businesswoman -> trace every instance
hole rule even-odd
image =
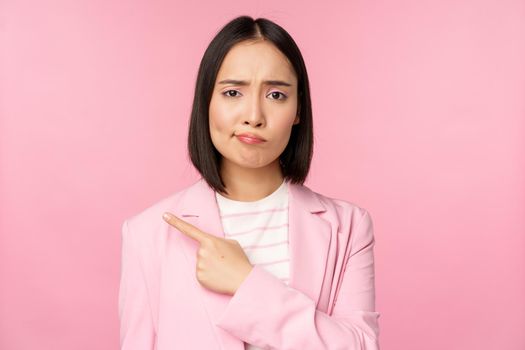
[[[268,19],[240,16],[227,23],[216,35],[205,52],[199,68],[189,129],[188,146],[191,161],[201,176],[196,182],[164,198],[123,222],[121,268],[119,296],[120,344],[123,350],[224,349],[228,350],[261,349],[303,350],[308,349],[379,349],[379,313],[375,311],[373,232],[371,216],[366,210],[351,202],[322,195],[303,185],[308,173],[313,152],[313,123],[308,77],[302,56],[295,42],[283,28]]]

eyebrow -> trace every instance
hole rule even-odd
[[[226,79],[219,82],[217,83],[220,84],[229,84],[245,86],[250,84],[247,81],[230,79]],[[293,86],[289,83],[281,80],[267,80],[263,81],[264,86],[265,85],[280,86]]]

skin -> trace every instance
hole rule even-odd
[[[224,59],[218,73],[209,107],[209,118],[210,134],[213,144],[222,156],[221,167],[221,175],[228,193],[223,195],[228,198],[240,201],[255,201],[263,198],[274,192],[282,183],[284,179],[279,164],[279,157],[286,147],[290,138],[292,126],[299,123],[299,114],[297,90],[297,79],[293,68],[287,58],[270,42],[263,40],[241,42],[232,47]],[[207,233],[169,213],[164,213],[163,219],[182,233],[198,242],[200,246],[197,255],[196,277],[201,285],[214,292],[233,295],[251,271],[253,267],[241,246],[236,240],[221,238]],[[267,141],[260,144],[247,144],[240,141],[235,135],[244,132],[256,133]],[[235,83],[220,84],[224,80],[239,80],[246,81],[246,85]],[[283,81],[291,85],[265,84],[266,80]]]

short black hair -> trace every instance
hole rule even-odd
[[[306,67],[301,52],[293,39],[287,31],[277,24],[265,18],[254,19],[249,16],[239,16],[227,23],[214,37],[207,48],[201,60],[196,83],[188,135],[188,146],[189,156],[192,163],[211,188],[222,193],[227,193],[226,188],[220,174],[221,155],[212,143],[209,126],[209,107],[217,75],[225,56],[232,47],[242,41],[262,39],[270,41],[288,58],[296,73],[298,85],[298,107],[300,120],[298,124],[293,125],[289,141],[286,147],[279,157],[282,172],[285,179],[293,183],[303,184],[308,174],[313,154],[313,125],[309,83]]]

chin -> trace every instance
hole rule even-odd
[[[245,162],[243,163],[236,163],[236,165],[243,168],[252,169],[256,169],[264,167],[265,165],[249,163]]]
[[[252,161],[248,160],[244,159],[246,160],[242,160],[234,161],[233,162],[236,166],[244,168],[253,169],[262,168],[270,164],[271,162]]]

